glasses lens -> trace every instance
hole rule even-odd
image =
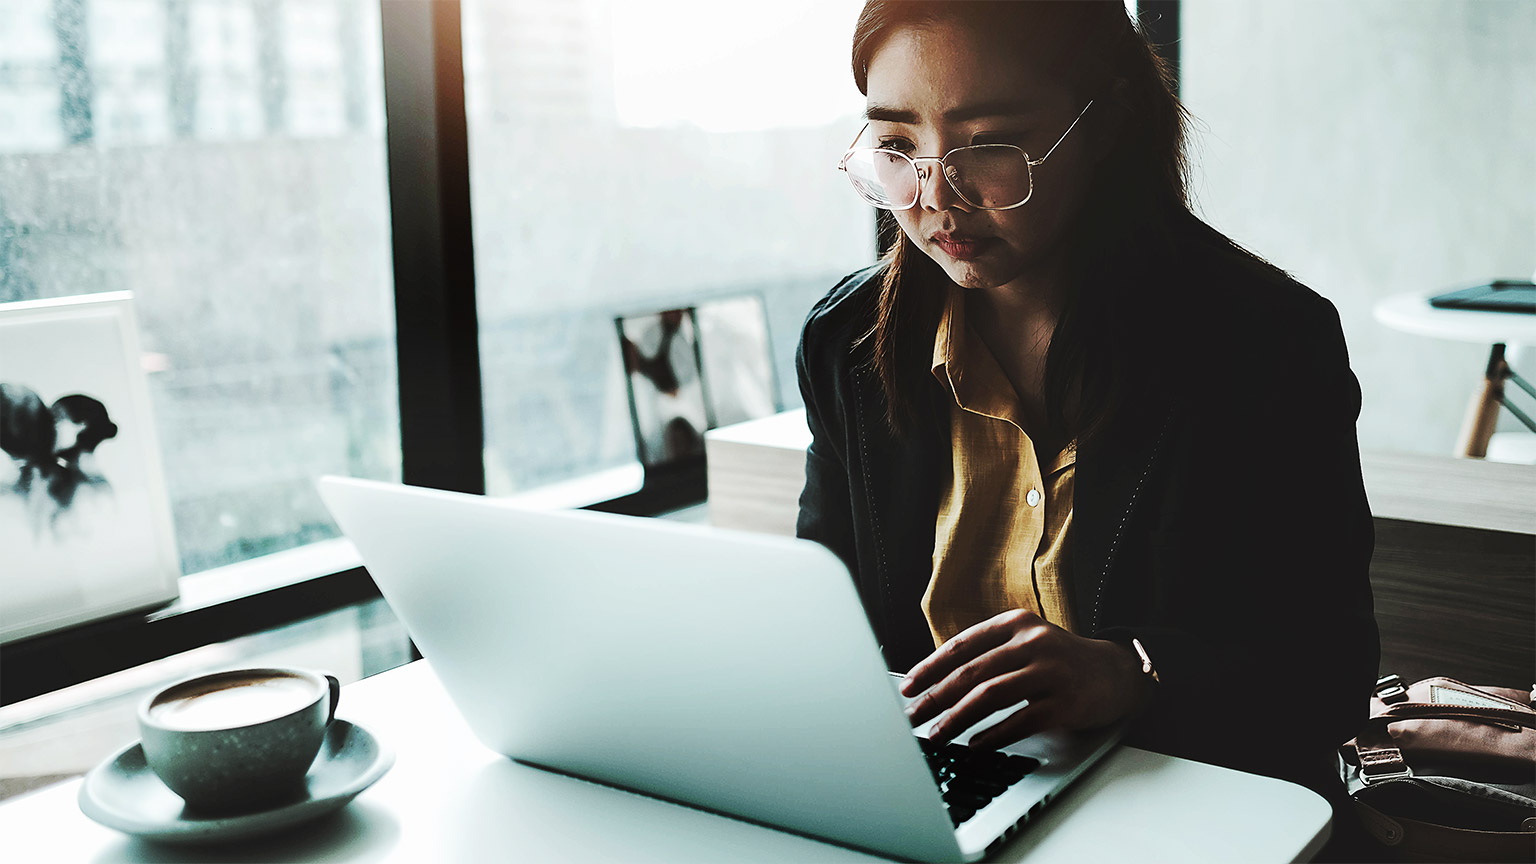
[[[906,209],[915,202],[918,180],[916,167],[902,155],[894,151],[874,149],[861,149],[850,152],[844,162],[845,171],[858,194],[870,204],[885,209]]]
[[[954,151],[946,159],[949,179],[961,195],[974,206],[986,208],[1010,208],[1028,199],[1031,191],[1031,178],[1028,157],[1021,149],[1005,145],[977,145]]]

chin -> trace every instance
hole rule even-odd
[[[972,290],[993,288],[1005,284],[1012,280],[1013,276],[1005,274],[1001,268],[986,265],[979,261],[958,261],[951,259],[946,260],[936,259],[941,269],[949,279],[961,288]]]

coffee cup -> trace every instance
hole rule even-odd
[[[189,678],[162,689],[142,702],[137,717],[147,766],[192,809],[204,812],[252,811],[303,797],[308,770],[322,746],[327,727],[334,720],[341,684],[334,676],[293,668],[258,668],[226,671]]]

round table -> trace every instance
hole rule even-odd
[[[1499,405],[1504,404],[1528,427],[1536,431],[1529,417],[1504,399],[1504,383],[1511,379],[1529,392],[1530,386],[1510,367],[1521,345],[1536,345],[1536,314],[1440,308],[1429,305],[1429,295],[1415,293],[1392,296],[1377,303],[1372,311],[1376,320],[1396,330],[1430,337],[1492,345],[1482,385],[1475,392],[1463,424],[1457,447],[1457,454],[1475,458],[1484,458],[1497,420]]]

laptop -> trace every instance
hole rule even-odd
[[[818,543],[661,520],[577,511],[532,510],[490,498],[329,476],[319,481],[320,495],[474,733],[488,748],[521,762],[892,857],[924,861],[978,860],[994,849],[1117,743],[1118,730],[1038,735],[1002,751],[970,751],[962,742],[937,748],[913,733],[895,675],[887,671],[850,576],[839,559]]]

